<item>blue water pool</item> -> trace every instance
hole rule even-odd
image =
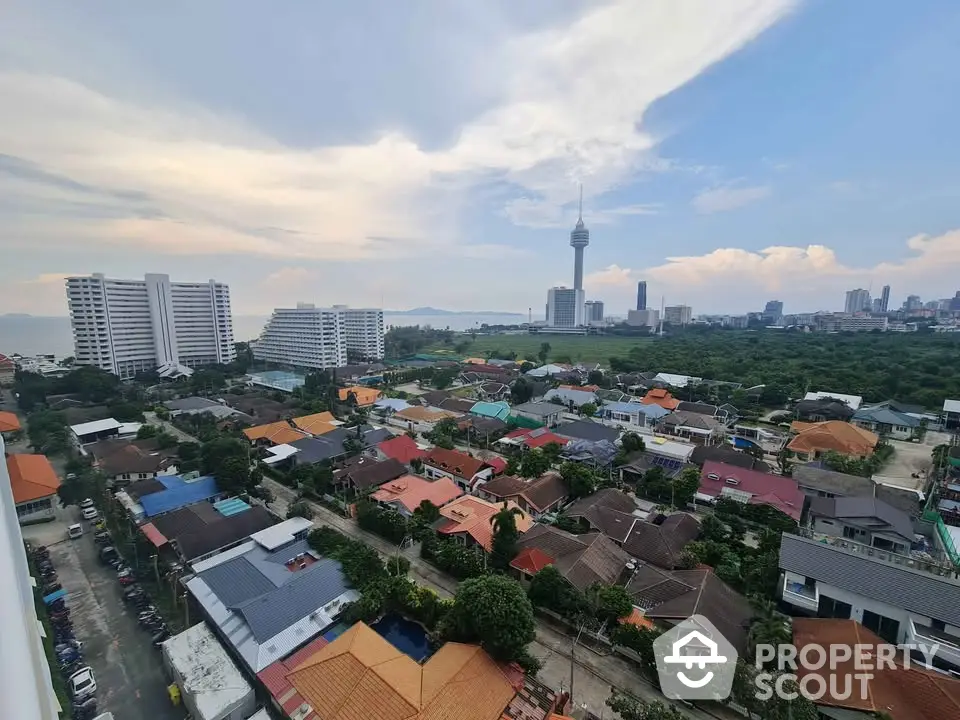
[[[416,661],[421,662],[432,654],[426,631],[421,625],[396,614],[387,614],[371,626],[374,630],[392,644],[396,648]]]

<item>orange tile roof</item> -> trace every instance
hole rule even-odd
[[[339,389],[339,400],[346,402],[351,392],[355,395],[358,406],[362,406],[371,405],[381,398],[382,394],[378,389],[360,386],[352,386]]]
[[[287,444],[305,438],[305,434],[292,428],[287,422],[282,420],[276,422],[245,429],[243,431],[244,435],[252,442],[263,439],[267,440],[274,445]]]
[[[798,433],[787,446],[789,450],[802,453],[821,451],[833,451],[846,455],[861,457],[871,455],[880,438],[874,433],[843,421],[826,421],[809,424],[794,423],[797,427]]]
[[[437,530],[444,534],[454,534],[466,532],[487,551],[492,550],[492,527],[493,517],[503,508],[503,504],[494,504],[473,496],[466,495],[457,499],[440,509],[440,515],[450,521]],[[527,532],[534,523],[533,518],[527,513],[522,511],[515,518],[517,530],[521,533]],[[521,509],[515,502],[509,500],[506,504],[508,508]]]
[[[867,680],[866,697],[861,695],[859,674],[866,671],[857,668],[856,650],[851,659],[832,668],[817,671],[827,682],[827,692],[816,704],[875,713],[884,713],[893,720],[926,720],[930,718],[960,718],[960,680],[915,666],[878,667],[868,671],[873,677]],[[800,655],[807,644],[815,644],[825,648],[834,645],[860,646],[865,657],[877,657],[876,646],[887,645],[885,641],[854,620],[807,618],[794,618],[792,625],[795,645]],[[853,690],[848,697],[840,697],[848,681]],[[801,667],[797,672],[801,680],[808,673]]]
[[[672,397],[671,393],[664,389],[650,389],[641,401],[642,404],[654,404],[669,410],[675,410],[678,406],[680,401]]]
[[[531,575],[534,575],[545,567],[554,563],[555,559],[543,551],[538,548],[533,547],[529,547],[520,551],[516,557],[511,561],[510,566],[523,571]]]
[[[318,413],[292,418],[294,426],[311,435],[321,435],[330,432],[338,426],[331,424],[337,420],[330,411]]]
[[[630,624],[645,629],[654,629],[654,623],[642,613],[643,612],[636,607],[634,607],[629,615],[625,616],[618,621],[622,624]]]
[[[21,425],[17,416],[13,412],[0,411],[0,432],[13,432],[21,429]]]
[[[44,455],[22,454],[13,454],[8,456],[6,461],[15,503],[21,503],[48,497],[57,493],[61,483],[48,459]]]
[[[446,643],[422,666],[398,650],[364,623],[358,622],[328,645],[322,648],[288,674],[287,679],[313,708],[318,720],[497,720],[514,695],[515,690],[499,666],[478,646],[455,643]]]
[[[580,391],[589,392],[598,392],[601,388],[597,385],[564,385],[562,384],[558,386],[558,389],[563,389]]]
[[[424,500],[428,500],[438,508],[463,495],[463,491],[449,478],[444,477],[432,482],[416,475],[406,475],[381,485],[379,490],[372,494],[372,498],[379,502],[397,502],[403,505],[408,511],[413,512]]]

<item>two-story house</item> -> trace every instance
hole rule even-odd
[[[538,521],[545,515],[559,510],[568,497],[568,488],[562,477],[557,472],[547,472],[539,478],[531,480],[505,475],[499,476],[477,486],[476,491],[481,498],[495,502],[512,501]]]
[[[908,553],[914,538],[913,524],[907,514],[874,497],[816,497],[810,499],[808,518],[810,526],[816,533],[853,540],[869,546],[902,554]]]
[[[438,479],[442,477],[450,477],[465,492],[470,492],[477,482],[492,478],[496,470],[484,461],[457,450],[450,450],[434,446],[423,458],[423,474],[430,479]]]

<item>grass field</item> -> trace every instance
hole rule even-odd
[[[540,349],[542,343],[547,342],[552,346],[547,361],[568,357],[575,363],[600,363],[607,366],[611,356],[625,356],[633,348],[652,341],[648,338],[632,338],[605,336],[498,335],[493,336],[478,336],[465,354],[483,357],[489,351],[516,352],[519,360],[528,354],[536,356]],[[451,346],[437,346],[424,350],[424,352],[452,352]]]

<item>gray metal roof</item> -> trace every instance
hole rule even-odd
[[[276,585],[256,568],[246,557],[240,557],[211,568],[200,575],[226,607],[235,608],[251,599],[269,592],[275,589]]]
[[[546,402],[528,402],[513,407],[513,413],[521,412],[530,415],[535,415],[543,417],[559,413],[565,410],[564,406]]]
[[[912,542],[914,538],[913,524],[906,513],[874,497],[838,497],[834,498],[816,497],[810,499],[810,512],[816,515],[838,519],[876,531],[898,534],[908,542]]]
[[[616,441],[620,434],[620,430],[615,427],[609,426],[589,420],[580,420],[562,425],[554,429],[555,433],[561,436],[573,439],[578,439],[596,442],[605,440],[612,442]]]
[[[889,563],[870,556],[853,554],[841,548],[794,535],[783,534],[781,544],[779,564],[781,568],[874,600],[955,626],[960,625],[960,582],[903,566]]]
[[[913,517],[918,516],[920,511],[920,499],[917,492],[903,488],[875,483],[872,479],[824,469],[811,464],[794,466],[792,476],[797,482],[801,489],[807,488],[819,492],[824,492],[838,496],[876,497]]]
[[[355,427],[351,428],[339,427],[329,432],[315,437],[305,438],[289,443],[299,451],[294,457],[297,464],[310,464],[332,459],[344,454],[343,442],[348,438],[357,436]],[[385,429],[364,425],[361,430],[361,441],[366,448],[392,438],[393,434]]]

